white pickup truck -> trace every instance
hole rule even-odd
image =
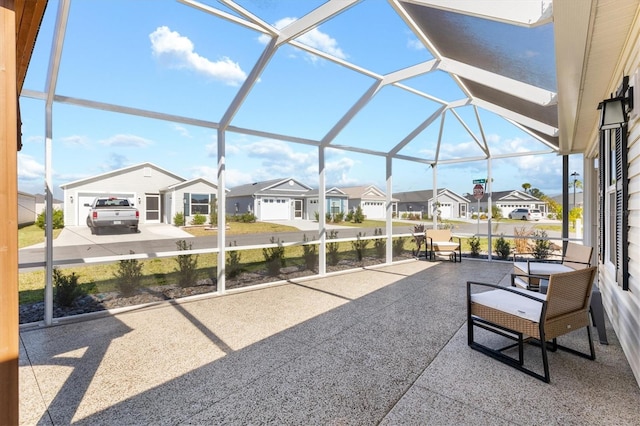
[[[138,232],[139,216],[139,211],[126,198],[110,197],[98,197],[90,204],[85,204],[85,207],[90,207],[86,222],[92,234],[99,234],[102,228],[129,228],[133,232]]]

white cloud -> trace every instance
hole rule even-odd
[[[348,55],[339,47],[336,39],[321,31],[317,27],[310,30],[295,39],[299,42],[334,56],[341,59],[347,59]],[[296,18],[287,17],[281,19],[274,24],[274,27],[278,29],[282,29],[296,20]],[[270,37],[263,34],[258,39],[261,43],[266,44],[270,41]],[[312,60],[316,60],[318,58],[314,55],[309,55]]]
[[[24,154],[18,153],[17,162],[17,171],[18,179],[27,180],[44,179],[45,171],[45,166],[39,163],[31,156]]]
[[[138,136],[125,134],[118,134],[106,139],[99,142],[105,146],[128,147],[143,148],[148,146],[153,143],[149,140]]]
[[[184,127],[177,124],[173,124],[172,126],[173,130],[180,134],[180,136],[191,138],[191,136],[187,128]]]
[[[411,38],[407,40],[407,47],[412,50],[425,50],[425,46],[416,38]]]
[[[241,68],[239,64],[227,57],[223,57],[217,61],[212,61],[200,55],[194,51],[194,46],[190,39],[181,35],[175,31],[171,31],[167,26],[161,26],[149,35],[151,42],[152,51],[154,56],[164,61],[170,66],[179,69],[187,69],[207,76],[231,86],[238,86],[246,79],[247,75]]]
[[[90,144],[89,138],[85,136],[75,135],[72,136],[64,137],[59,140],[66,146],[72,148],[77,147],[88,147]]]

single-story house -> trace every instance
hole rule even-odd
[[[257,220],[264,221],[301,219],[305,218],[305,200],[312,188],[292,178],[277,179],[241,185],[230,189],[226,195],[226,213],[232,215],[250,212],[254,214]]]
[[[37,217],[38,212],[36,209],[36,196],[34,195],[19,191],[17,195],[18,207],[18,227],[26,226],[30,225],[34,223]]]
[[[45,210],[46,202],[44,194],[35,194],[35,215],[36,217]],[[53,198],[52,203],[52,207],[55,211],[57,209],[64,210],[63,201],[57,198]]]
[[[217,192],[217,186],[211,182],[201,178],[188,180],[150,163],[142,163],[60,185],[64,192],[63,202],[65,215],[65,226],[79,226],[86,225],[86,219],[89,209],[88,205],[98,196],[109,195],[127,198],[140,211],[140,223],[172,223],[176,213],[184,213],[186,224],[196,214],[209,215],[211,202],[215,200]]]
[[[386,219],[386,194],[375,186],[373,184],[368,186],[343,187],[339,189],[348,196],[348,209],[352,211],[356,210],[358,206],[361,207],[364,216],[369,219]],[[392,211],[397,211],[396,200],[392,198]]]
[[[510,212],[517,208],[526,208],[539,209],[545,218],[548,213],[547,203],[532,195],[520,190],[512,190],[510,191],[497,191],[492,193],[492,203],[500,209],[503,217],[507,217]],[[469,200],[471,212],[472,214],[478,211],[487,212],[489,195],[486,191],[483,196],[479,201],[475,199],[473,195],[468,195],[467,199]]]
[[[418,191],[399,192],[393,194],[393,198],[397,200],[397,217],[402,218],[404,214],[418,213],[425,218],[431,217],[434,210],[434,204],[436,201],[433,196],[433,190],[416,190]],[[458,194],[445,188],[438,190],[438,197],[437,202],[441,219],[448,219],[465,218],[469,209],[469,200]]]
[[[331,188],[326,190],[325,195],[325,212],[333,215],[341,213],[346,213],[348,209],[348,195],[343,191],[336,187]],[[307,194],[306,203],[305,218],[311,220],[316,220],[316,214],[319,210],[319,189],[313,189]]]

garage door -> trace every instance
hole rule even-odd
[[[363,203],[363,214],[369,219],[383,219],[386,217],[385,212],[385,207],[384,202],[380,201],[381,202],[371,201],[367,201]]]
[[[261,201],[260,220],[268,221],[269,220],[290,220],[289,210],[289,199],[283,198],[263,198]]]
[[[439,206],[440,213],[440,217],[443,219],[448,219],[452,218],[452,205],[449,203],[444,203]]]

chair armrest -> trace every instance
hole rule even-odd
[[[467,281],[467,294],[469,301],[471,296],[471,290],[472,286],[477,286],[486,287],[498,290],[505,291],[516,294],[523,297],[543,303],[547,301],[543,298],[534,296],[521,292],[523,291],[513,289],[510,287],[506,287],[494,284],[487,283],[483,282]]]
[[[539,285],[531,285],[531,282],[530,278],[536,278],[540,280],[544,279],[548,280],[548,276],[534,274],[518,273],[511,273],[511,287],[519,287],[515,284],[516,278],[521,278],[522,282],[526,283],[526,288],[533,291],[539,291]]]

